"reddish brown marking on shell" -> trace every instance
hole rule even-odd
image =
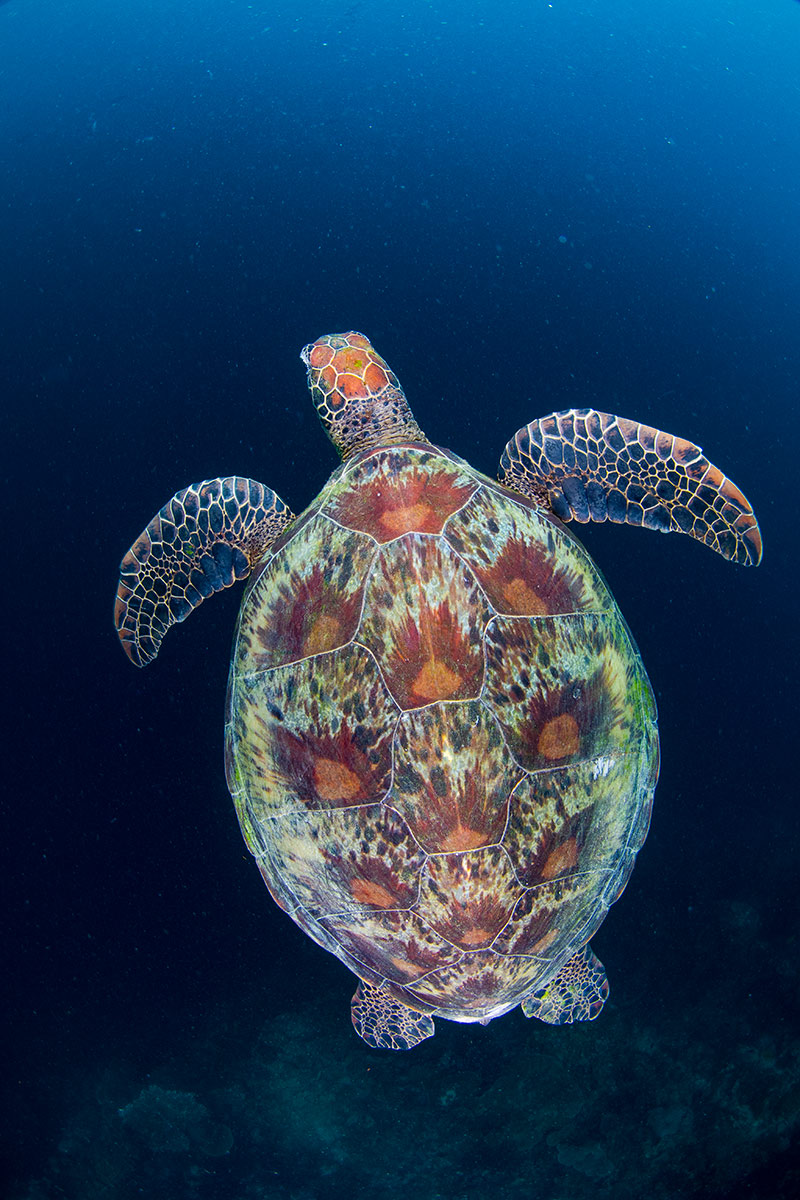
[[[312,656],[333,649],[349,640],[352,635],[350,628],[351,620],[354,626],[357,615],[357,604],[351,600],[351,612],[340,611],[338,616],[323,612],[314,616],[307,633],[300,642],[300,651],[303,656]]]
[[[416,900],[418,891],[416,877],[412,886],[407,877],[402,877],[395,868],[392,858],[379,843],[372,853],[365,850],[355,859],[349,856],[342,863],[341,869],[344,877],[349,876],[348,886],[353,899],[366,908],[381,910],[409,908]],[[418,863],[421,859],[416,848],[409,845],[409,857]],[[331,858],[331,867],[337,870],[337,860]],[[401,850],[399,859],[405,863],[405,857]]]
[[[352,638],[360,616],[362,589],[346,596],[334,592],[325,585],[325,570],[315,563],[307,575],[296,584],[292,592],[285,586],[276,593],[276,603],[270,605],[269,617],[261,622],[256,632],[263,651],[254,655],[254,668],[259,669],[323,652],[344,644]]]
[[[602,618],[574,616],[556,624],[545,619],[531,618],[528,622],[497,619],[487,631],[487,700],[505,729],[513,752],[526,770],[533,771],[566,761],[588,757],[613,748],[616,722],[621,719],[608,671],[599,657],[592,661],[591,650],[593,643],[600,649],[609,632]],[[576,657],[582,666],[564,670],[566,664],[574,664]]]
[[[396,897],[386,888],[372,880],[359,879],[352,880],[351,889],[354,898],[362,904],[376,907],[380,909],[396,907]]]
[[[571,871],[577,865],[579,856],[577,838],[569,837],[550,852],[541,868],[541,875],[543,879],[550,880]]]
[[[565,945],[569,945],[576,924],[580,927],[586,916],[597,907],[595,891],[590,880],[573,875],[560,880],[541,883],[522,892],[511,919],[501,932],[494,946],[501,954],[543,956],[550,960],[556,958]],[[587,933],[587,939],[593,929]]]
[[[407,987],[411,1000],[434,1005],[436,1011],[445,1016],[451,1015],[478,1019],[480,1015],[497,1007],[499,996],[510,1007],[521,999],[529,989],[532,966],[530,959],[499,956],[492,948],[464,954],[458,962],[431,973]]]
[[[618,804],[630,787],[631,772],[635,770],[642,752],[641,734],[635,734],[623,755],[604,755],[569,765],[538,771],[524,776],[515,791],[503,844],[518,877],[525,886],[534,888],[543,880],[563,873],[571,874],[574,866],[584,872],[608,871],[607,847],[620,837]],[[648,800],[624,831],[632,861],[646,834],[650,805]],[[562,850],[568,844],[575,849]],[[574,852],[578,857],[571,863]]]
[[[405,823],[390,809],[377,804],[285,812],[269,821],[270,839],[262,852],[279,889],[287,879],[292,883],[293,909],[300,907],[315,921],[333,913],[348,921],[369,910],[410,909],[417,899],[420,874],[427,859],[411,836]]]
[[[359,745],[353,727],[343,724],[335,733],[324,732],[312,741],[307,735],[299,735],[281,727],[274,729],[275,764],[293,792],[308,806],[332,806],[366,803],[385,792],[385,773],[374,765]]]
[[[511,509],[510,518],[502,527],[497,519],[498,494],[488,489],[482,490],[449,521],[445,533],[446,538],[473,570],[495,609],[502,613],[538,616],[597,610],[609,606],[610,598],[598,577],[587,576],[583,558],[575,554],[570,542],[554,525],[543,520],[532,528],[538,536],[532,538],[531,519],[520,503],[519,510]]]
[[[446,852],[462,851],[476,848],[484,844],[485,838],[482,830],[458,822],[454,822],[448,834],[442,838],[440,846],[441,851]]]
[[[502,583],[502,597],[499,602],[495,600],[495,606],[505,611],[529,615],[547,615],[549,610],[547,604],[540,594],[533,589],[528,581],[521,576],[513,575]]]
[[[462,676],[450,667],[436,654],[441,649],[450,654],[454,662],[460,647],[452,637],[433,648],[429,657],[425,660],[413,680],[411,691],[414,701],[422,703],[451,698],[457,695],[463,685]],[[438,611],[434,609],[429,618],[432,623],[436,621]],[[407,636],[410,649],[414,640],[410,631]],[[413,647],[412,654],[419,653],[418,647]],[[441,623],[437,623],[435,629],[441,628]],[[444,610],[447,616],[451,615]]]
[[[363,799],[362,779],[345,763],[319,754],[313,761],[313,772],[314,784],[318,798],[323,801],[337,802]]]
[[[385,978],[399,986],[422,978],[432,971],[461,960],[462,952],[445,941],[412,911],[374,911],[322,918],[321,924],[334,935],[342,948],[343,958],[357,974],[365,969],[378,979]]]
[[[348,643],[356,632],[360,618],[366,574],[375,554],[375,546],[360,534],[338,531],[339,553],[330,554],[332,525],[318,518],[302,525],[293,541],[281,545],[264,568],[259,572],[251,590],[253,602],[258,605],[258,619],[242,631],[237,649],[240,668],[251,673],[335,649]]]
[[[570,712],[564,712],[546,721],[542,726],[537,738],[537,751],[546,759],[551,761],[571,758],[578,753],[581,743],[580,730],[576,719]]]
[[[476,484],[462,470],[443,459],[430,454],[424,455],[419,465],[409,470],[398,469],[403,457],[400,451],[383,450],[368,457],[355,465],[348,477],[351,486],[332,500],[326,509],[330,516],[345,527],[365,533],[382,544],[406,533],[440,533],[448,518],[462,506],[476,490]]]
[[[388,802],[403,816],[417,841],[429,853],[471,850],[501,841],[506,824],[510,794],[522,773],[505,753],[501,727],[479,702],[467,702],[462,705],[438,704],[404,714],[399,723],[396,738],[394,783]]]
[[[367,591],[360,638],[381,663],[388,688],[402,709],[411,709],[433,701],[470,699],[479,696],[483,680],[483,652],[480,638],[490,612],[476,586],[451,551],[437,539],[405,537],[386,546],[379,555]]]
[[[246,832],[262,830],[265,836],[274,836],[268,820],[296,808],[327,808],[379,802],[386,794],[391,778],[392,739],[398,710],[388,696],[372,657],[363,648],[351,646],[332,653],[252,675],[237,677],[227,736],[233,747],[227,772]],[[339,714],[332,723],[329,705]],[[258,855],[267,852],[258,846],[252,851]],[[252,849],[253,833],[247,833]]]
[[[423,918],[449,942],[465,950],[474,951],[490,945],[510,918],[520,890],[509,861],[501,848],[496,846],[461,854],[448,854],[431,857],[423,876],[418,911]]]

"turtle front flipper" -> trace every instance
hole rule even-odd
[[[529,1018],[535,1017],[549,1024],[559,1025],[580,1021],[594,1020],[599,1014],[609,994],[609,986],[604,967],[587,944],[568,961],[558,974],[543,988],[537,990],[525,998],[521,1005],[524,1015]]]
[[[357,1033],[372,1048],[403,1050],[411,1049],[425,1039],[434,1035],[434,1022],[430,1016],[413,1010],[395,999],[386,987],[374,985],[361,980],[351,1001],[351,1019]]]
[[[275,493],[255,480],[235,476],[204,481],[190,486],[177,493],[149,523],[122,560],[115,605],[115,626],[124,650],[132,662],[141,668],[157,656],[165,632],[175,623],[183,620],[208,596],[246,578],[281,531],[294,519],[294,515]]]
[[[500,481],[541,504],[563,520],[628,523],[666,532],[682,532],[694,537],[729,559],[743,565],[758,565],[762,552],[761,534],[751,506],[740,490],[689,441],[627,419],[589,409],[574,409],[549,415],[520,429],[506,446],[500,462]]]

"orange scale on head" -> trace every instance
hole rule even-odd
[[[336,365],[338,370],[344,372],[353,371],[360,372],[364,369],[365,357],[361,350],[357,348],[347,347],[339,352],[336,357]]]
[[[383,390],[388,384],[388,378],[385,371],[376,362],[371,362],[367,367],[364,373],[364,382],[371,392],[377,393]]]
[[[329,364],[321,370],[319,380],[319,386],[327,390],[332,390],[336,387],[337,375],[334,366]]]
[[[350,346],[357,347],[367,350],[373,349],[368,338],[357,332],[352,332],[347,335],[347,341]]]
[[[327,403],[330,409],[337,411],[345,405],[346,401],[339,391],[333,389],[327,397]]]
[[[308,360],[311,367],[319,369],[324,367],[331,362],[334,356],[334,350],[328,345],[318,344],[313,346],[309,353]]]
[[[346,397],[350,398],[363,396],[365,392],[363,380],[360,376],[350,373],[344,373],[339,376],[338,382],[338,386],[340,390]]]

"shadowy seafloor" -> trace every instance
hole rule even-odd
[[[110,1061],[87,1064],[67,1081],[71,1108],[36,1178],[13,1187],[13,1200],[146,1195],[153,1198],[236,1196],[246,1200],[303,1200],[359,1194],[387,1196],[401,1189],[429,1200],[464,1200],[492,1195],[521,1200],[540,1195],[555,1200],[647,1195],[654,1197],[757,1197],[792,1200],[800,1188],[800,1036],[796,1021],[799,975],[797,938],[769,937],[753,904],[738,900],[716,909],[715,928],[698,931],[695,948],[699,962],[726,959],[726,973],[707,980],[698,966],[697,997],[685,983],[676,996],[663,995],[664,977],[652,969],[638,978],[639,995],[609,1008],[594,1025],[555,1029],[524,1021],[518,1012],[485,1029],[439,1024],[436,1038],[409,1054],[369,1053],[356,1039],[347,1022],[343,987],[336,986],[336,1021],[329,1012],[335,1000],[319,996],[262,1024],[248,1045],[232,1031],[236,1008],[216,1012],[171,1061],[153,1062],[146,1073]],[[219,1065],[219,1044],[226,1045],[227,1061]]]

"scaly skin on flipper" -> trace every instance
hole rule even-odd
[[[662,531],[684,532],[740,565],[758,565],[763,548],[757,521],[747,498],[693,443],[631,420],[589,409],[574,409],[550,415],[521,428],[508,443],[501,458],[500,481],[543,505],[564,520],[628,523]]]
[[[387,988],[373,985],[361,980],[351,1002],[351,1017],[353,1025],[360,1037],[372,1048],[401,1050],[410,1049],[434,1034],[434,1023],[431,1017],[411,1009],[393,998]]]
[[[587,944],[565,964],[560,971],[545,987],[534,992],[523,1001],[521,1007],[526,1017],[535,1017],[547,1023],[560,1025],[580,1021],[594,1020],[600,1013],[609,994],[609,987],[604,967]]]
[[[156,657],[164,635],[172,624],[183,620],[208,596],[246,578],[281,531],[294,519],[294,515],[274,492],[255,480],[234,476],[194,484],[176,494],[149,523],[122,560],[115,606],[115,625],[124,650],[135,666],[144,666]]]

